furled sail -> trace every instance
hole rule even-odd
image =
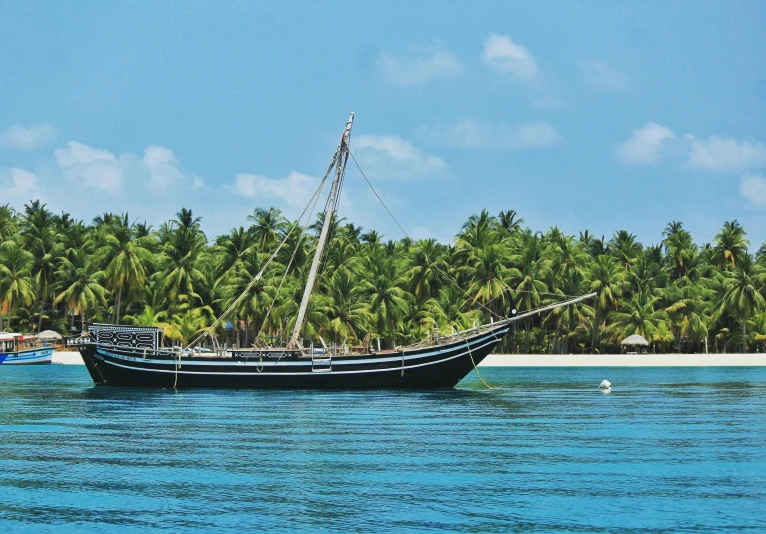
[[[340,139],[339,143],[331,163],[336,165],[336,170],[327,201],[323,224],[310,270],[296,321],[289,343],[287,348],[301,348],[299,342],[301,330],[304,322],[311,294],[327,240],[329,236],[329,232],[339,200],[349,153],[349,143],[354,114],[351,113]]]

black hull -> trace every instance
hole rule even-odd
[[[419,389],[452,388],[480,363],[500,341],[509,329],[507,324],[484,330],[477,334],[445,344],[400,351],[385,351],[374,354],[332,357],[330,363],[279,351],[239,351],[232,357],[183,357],[179,359],[166,352],[92,343],[81,345],[79,349],[88,370],[96,385],[116,386],[172,388],[305,389]]]

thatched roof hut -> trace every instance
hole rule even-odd
[[[622,340],[621,345],[628,346],[649,346],[649,342],[642,336],[637,334],[634,334]]]
[[[60,341],[62,338],[62,336],[56,332],[51,330],[42,331],[37,337],[41,341]]]

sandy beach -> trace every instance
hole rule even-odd
[[[490,355],[479,365],[489,367],[495,366],[512,367],[704,367],[727,366],[766,366],[766,354],[672,354],[642,354],[638,355],[618,354],[588,355],[502,355],[496,354]]]
[[[484,367],[689,367],[742,366],[766,366],[766,354],[644,354],[638,355],[616,354],[592,355],[538,355],[494,354],[487,357],[479,366]],[[78,352],[55,352],[53,358],[53,364],[78,365],[84,365]]]

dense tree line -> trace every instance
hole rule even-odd
[[[469,218],[450,245],[431,240],[386,240],[374,230],[368,232],[342,219],[332,222],[332,236],[310,307],[303,337],[351,344],[378,339],[387,347],[423,340],[437,327],[444,334],[507,314],[512,303],[521,311],[595,291],[596,299],[559,309],[519,324],[500,349],[506,351],[571,353],[620,351],[619,340],[634,333],[644,336],[656,351],[711,352],[764,350],[766,343],[766,245],[753,256],[744,230],[736,221],[726,222],[711,242],[698,246],[679,221],[668,223],[660,243],[644,247],[629,231],[619,230],[610,239],[598,238],[587,231],[571,237],[554,227],[544,233],[530,230],[512,209],[495,217],[484,211]],[[175,218],[154,229],[123,214],[104,213],[87,224],[64,213],[57,215],[35,200],[18,212],[8,205],[0,206],[0,330],[33,331],[50,328],[65,333],[77,320],[162,326],[168,339],[186,344],[238,298],[286,235],[287,243],[217,333],[221,340],[242,346],[284,340],[293,326],[323,215],[310,228],[302,229],[274,208],[255,210],[246,223],[210,241],[189,209],[181,209]]]

